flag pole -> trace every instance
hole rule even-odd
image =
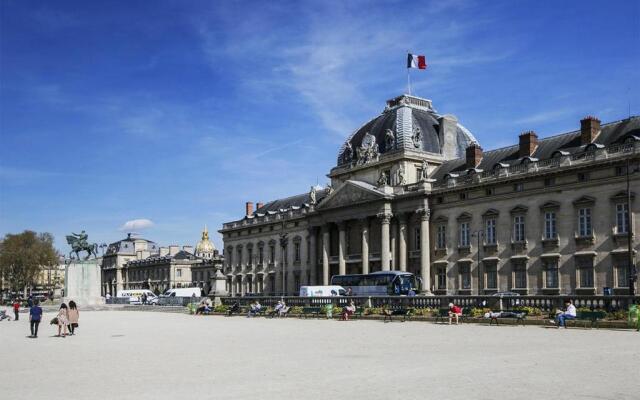
[[[406,65],[407,73],[408,94],[411,95],[411,90],[410,73],[409,62],[407,62],[407,67]],[[410,49],[409,51],[408,49],[407,52],[408,58],[411,53]]]

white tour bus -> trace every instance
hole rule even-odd
[[[142,297],[145,293],[147,297],[147,304],[158,304],[158,297],[151,291],[147,289],[131,289],[129,290],[121,290],[117,292],[117,297],[129,297],[129,304],[142,304]]]
[[[299,297],[321,297],[340,296],[344,296],[346,293],[345,289],[341,286],[333,285],[328,286],[300,286]]]

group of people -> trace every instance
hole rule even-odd
[[[75,329],[80,325],[78,324],[79,318],[79,312],[76,304],[74,301],[70,301],[68,307],[66,303],[62,303],[60,307],[57,316],[50,323],[58,326],[58,333],[55,337],[65,337],[71,335],[75,335]]]
[[[577,311],[575,306],[570,299],[565,300],[565,305],[564,310],[557,310],[555,317],[551,322],[555,324],[557,328],[564,327],[566,328],[566,320],[575,319],[577,315]],[[450,326],[454,318],[456,326],[459,322],[459,319],[462,315],[462,309],[458,306],[453,303],[449,303],[449,309],[448,313],[449,319],[449,324]]]
[[[195,311],[195,315],[199,315],[211,313],[213,305],[211,299],[208,297],[204,297],[200,302]]]

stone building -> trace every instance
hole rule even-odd
[[[295,292],[301,284],[328,284],[332,275],[387,270],[411,271],[422,278],[424,294],[489,294],[500,291],[512,291],[527,294],[603,294],[605,286],[615,293],[628,293],[629,272],[627,242],[631,225],[638,232],[638,203],[634,197],[640,186],[640,173],[630,175],[631,199],[631,222],[628,217],[627,184],[627,162],[634,166],[640,162],[640,117],[603,124],[595,117],[585,117],[576,131],[541,139],[533,131],[521,133],[515,145],[484,152],[472,134],[458,122],[456,117],[437,113],[429,100],[406,95],[389,100],[383,112],[356,130],[339,149],[336,166],[328,173],[332,183],[325,189],[312,188],[309,193],[261,204],[247,203],[245,217],[222,225],[226,260],[224,269],[231,294]],[[639,244],[632,242],[634,255]]]
[[[192,287],[200,287],[205,293],[209,293],[213,285],[212,281],[216,272],[222,266],[222,258],[209,239],[206,226],[201,239],[197,244],[194,251],[194,246],[178,246],[158,247],[155,243],[145,239],[133,238],[129,235],[126,239],[110,245],[103,261],[103,278],[108,279],[102,283],[106,291],[113,296],[120,289],[148,289],[161,293],[171,288]],[[122,287],[118,288],[117,282],[112,282],[117,276],[121,277]],[[108,291],[115,286],[117,291]]]

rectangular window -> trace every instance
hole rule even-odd
[[[414,231],[414,249],[416,250],[420,250],[421,248],[421,235],[420,228],[416,228]]]
[[[253,266],[253,251],[252,249],[248,249],[248,256],[247,265],[251,266],[252,264]]]
[[[629,232],[628,208],[628,204],[625,203],[621,204],[616,204],[616,233],[621,234],[625,234]]]
[[[616,267],[616,279],[617,287],[628,287],[629,285],[629,270],[626,262],[623,264],[621,264]]]
[[[469,222],[462,222],[461,224],[460,222],[459,233],[459,246],[462,247],[468,247],[470,244],[470,233]]]
[[[577,178],[579,183],[580,182],[584,182],[588,181],[589,177],[590,176],[586,173],[578,173]]]
[[[558,264],[557,260],[549,260],[545,262],[545,287],[551,289],[555,289],[559,288],[559,277]]]
[[[263,247],[259,247],[259,264],[263,264],[264,260],[264,251]]]
[[[176,277],[182,277],[182,270],[180,269],[176,269]]]
[[[513,264],[514,274],[514,288],[524,289],[527,288],[527,277],[526,264],[523,262],[516,262]]]
[[[496,243],[496,220],[493,218],[485,220],[485,243],[491,245],[497,244]]]
[[[242,249],[238,249],[237,252],[237,266],[241,266],[242,260]]]
[[[513,240],[516,242],[524,242],[525,240],[525,218],[523,215],[519,215],[514,217],[513,236]]]
[[[497,281],[497,265],[493,264],[495,265],[490,265],[486,267],[486,289],[496,289],[498,288]]]
[[[467,193],[465,192],[463,192],[459,194],[459,199],[462,200],[466,200],[467,198]]]
[[[556,212],[545,212],[545,239],[549,240],[557,238],[557,231]]]
[[[271,245],[269,246],[270,256],[270,263],[275,263],[275,246]]]
[[[295,262],[300,262],[300,243],[296,243],[295,242],[294,247],[295,259],[294,257]]]
[[[437,242],[436,244],[438,249],[442,249],[446,248],[446,225],[443,224],[439,224],[437,228]]]
[[[464,263],[459,266],[460,274],[460,288],[464,290],[470,290],[471,288],[471,279],[470,264],[468,263]]]
[[[514,191],[517,192],[522,192],[524,190],[524,186],[523,183],[518,183],[514,184]]]
[[[592,230],[591,209],[589,208],[581,208],[578,215],[579,221],[579,236],[584,237],[592,235]]]
[[[555,185],[555,178],[551,177],[549,178],[545,178],[544,182],[544,186],[547,187]]]
[[[485,192],[486,196],[491,196],[495,194],[495,192],[494,188],[488,188],[484,190],[486,191]]]
[[[436,272],[437,278],[437,289],[442,290],[446,290],[447,287],[446,282],[446,267],[438,267]]]
[[[579,257],[577,260],[578,264],[579,278],[579,288],[594,288],[594,275],[593,258],[589,257]]]

